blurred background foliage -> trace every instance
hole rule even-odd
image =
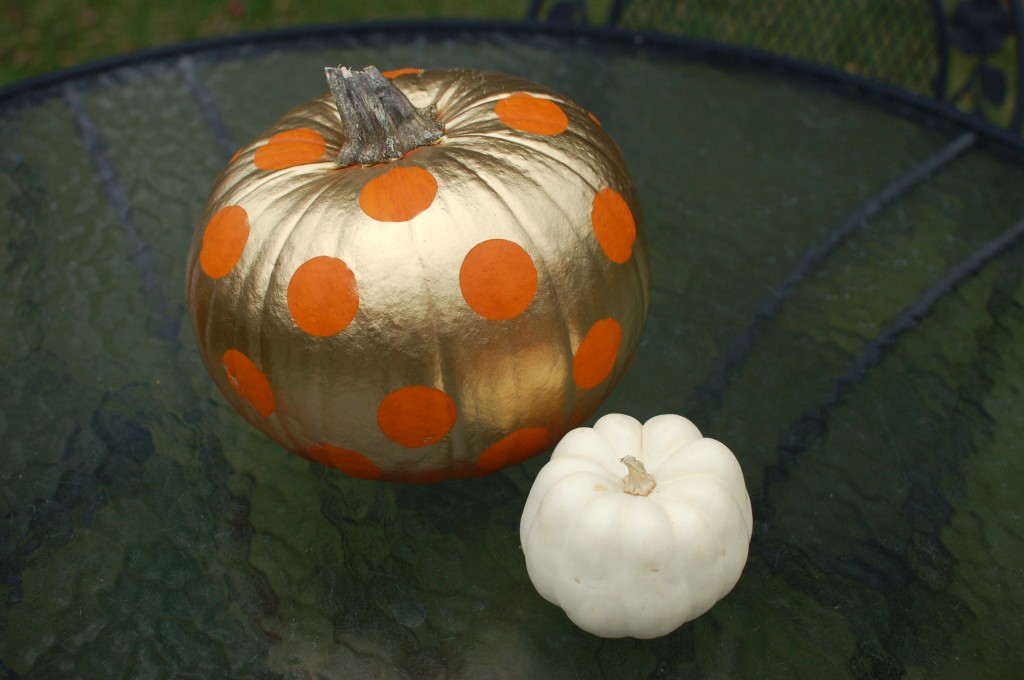
[[[118,54],[189,40],[302,25],[404,19],[474,18],[515,19],[525,17],[529,0],[379,0],[372,2],[352,0],[131,0],[0,0],[0,85]],[[598,9],[606,3],[592,3]]]
[[[380,0],[374,3],[351,0],[47,0],[0,0],[0,87],[38,75],[129,52],[197,39],[299,26],[389,20],[444,19],[524,19],[531,0]],[[680,2],[638,2],[624,13],[622,25],[673,32],[757,48],[818,62],[930,96],[937,67],[935,28],[928,0],[709,0]],[[945,97],[963,110],[980,114],[1004,126],[1014,118],[1018,99],[1010,92],[1017,79],[1015,63],[1018,46],[1010,33],[1012,18],[1005,0],[940,0],[949,20],[950,37],[954,47]],[[586,19],[593,23],[606,23],[614,0],[586,0]],[[550,0],[542,4],[546,12],[557,3]]]

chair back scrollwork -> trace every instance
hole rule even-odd
[[[782,55],[883,83],[940,101],[1021,135],[1024,118],[1024,8],[1019,0],[744,0],[613,0],[605,23],[609,26],[633,30],[675,34]],[[587,23],[586,0],[559,0],[545,16],[542,0],[531,0],[528,17],[566,23]]]

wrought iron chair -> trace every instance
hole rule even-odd
[[[1021,134],[1024,117],[1024,7],[1021,0],[889,0],[885,2],[850,2],[838,0],[613,0],[606,19],[597,22],[623,29],[666,32],[783,55],[888,84],[950,104]],[[587,0],[561,0],[553,3],[531,0],[527,18],[560,23],[587,23]],[[546,14],[544,4],[552,5]]]

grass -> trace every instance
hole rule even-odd
[[[522,19],[530,0],[381,0],[365,2],[354,0],[0,0],[0,86],[30,77],[115,55],[194,39],[302,25],[343,23],[391,19],[483,18]],[[736,43],[821,62],[855,73],[896,84],[922,94],[930,94],[934,44],[927,4],[921,0],[844,0],[827,11],[828,3],[801,0],[706,0],[702,2],[646,3],[646,8],[628,10],[649,14],[638,24]],[[952,65],[951,91],[968,80],[974,63],[959,56]],[[1000,105],[984,103],[985,114],[1003,124],[1012,114],[1012,97]],[[589,20],[600,23],[608,16],[612,0],[588,0]],[[1004,65],[1012,83],[1013,45],[1009,43],[993,61]],[[969,110],[978,99],[976,91],[957,104]],[[948,12],[959,0],[942,0]]]
[[[0,0],[0,86],[34,76],[122,53],[200,38],[301,25],[409,18],[479,18],[516,19],[525,17],[528,0],[379,0],[373,3],[348,0]]]

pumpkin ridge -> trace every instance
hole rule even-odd
[[[561,318],[565,319],[570,318],[569,309],[565,302],[553,276],[544,249],[539,248],[536,241],[526,227],[520,211],[516,209],[500,190],[501,185],[475,167],[468,165],[463,159],[452,154],[452,160],[460,165],[469,173],[481,180],[492,195],[499,200],[513,218],[513,222],[529,246],[525,251],[536,253],[530,256],[538,272],[538,287],[535,296],[541,293],[541,281],[547,281],[544,292],[552,296]],[[559,324],[565,355],[570,357],[573,353],[571,334],[567,324]],[[568,394],[572,393],[574,384],[570,370],[566,376],[565,386]],[[490,159],[484,153],[469,148],[466,155],[474,154]],[[566,415],[561,425],[563,429],[571,417],[571,413]],[[520,178],[534,182],[529,176],[520,172]],[[573,230],[577,242],[582,242],[582,236]],[[539,187],[545,196],[549,196],[543,187]],[[552,204],[560,210],[560,206],[552,200]],[[568,219],[565,223],[572,223]],[[517,167],[512,169],[518,172]]]
[[[468,165],[460,158],[454,157],[453,160],[461,165],[475,177],[482,179],[494,196],[500,200],[505,207],[509,208],[509,212],[515,219],[517,225],[530,241],[531,246],[536,246],[536,242],[522,226],[524,221],[519,218],[521,214],[511,208],[511,204],[498,189],[502,184],[489,177],[485,177],[483,172],[475,166]],[[519,177],[523,180],[528,181],[549,199],[552,207],[567,218],[563,222],[570,227],[575,226],[569,216],[559,203],[553,199],[544,187],[527,174],[519,173]],[[588,234],[593,230],[588,229],[570,230],[579,245],[583,246],[589,244]],[[475,155],[488,160],[494,160],[485,153],[474,149],[457,147],[460,155]],[[518,171],[516,167],[505,163],[502,167],[503,172]],[[580,180],[589,188],[594,188],[593,184],[577,173]],[[478,167],[486,167],[486,164]],[[563,167],[571,167],[567,165]]]
[[[450,392],[444,376],[448,375],[451,361],[448,350],[450,343],[441,341],[442,336],[434,293],[431,289],[428,265],[425,261],[421,249],[415,247],[416,239],[414,232],[425,227],[407,223],[405,231],[416,255],[416,261],[419,267],[419,280],[426,302],[426,310],[430,325],[428,334],[433,345],[432,350],[428,355],[436,358],[431,367],[430,386],[447,395],[454,403],[458,417],[451,429],[457,427],[462,417],[462,396],[456,385],[455,393]],[[440,445],[449,435],[444,436],[434,443]]]
[[[270,172],[255,170],[251,170],[247,168],[241,171],[243,173],[241,177],[231,182],[230,187],[221,194],[225,204],[234,204],[244,207],[243,203],[254,194],[259,194],[275,188],[272,186],[282,181],[283,172]]]
[[[470,83],[466,83],[466,75],[484,76],[484,72],[471,69],[451,69],[445,79],[431,95],[438,116],[446,125],[456,117],[472,111],[481,106],[493,106],[505,90],[500,86],[490,85],[486,83],[476,82],[479,78]],[[495,93],[482,98],[478,90],[482,85],[492,87]]]
[[[597,478],[606,483],[608,491],[616,490],[616,485],[621,485],[621,480],[609,474],[606,479],[604,475],[591,470],[577,470],[563,476],[548,488],[548,491],[537,510],[535,516],[539,515],[545,501],[548,497],[557,498],[559,493],[558,487],[572,479],[583,475]],[[612,495],[602,492],[590,496],[581,504],[574,507],[575,514],[564,535],[570,537],[579,535],[577,527],[592,511],[592,506],[601,503],[607,502]],[[562,572],[573,562],[566,558],[566,553],[572,548],[572,540],[564,540],[561,544],[557,561],[559,568],[552,580],[555,584],[567,582]],[[559,607],[561,603],[556,602]]]
[[[471,92],[467,92],[455,82],[450,82],[431,95],[435,106],[438,119],[442,122],[447,140],[451,131],[451,125],[458,125],[458,119],[472,112],[476,106],[476,102]]]
[[[715,530],[718,523],[707,516],[699,505],[691,501],[670,497],[673,505],[677,504],[685,507],[697,517],[699,518],[703,526],[705,536],[710,535],[715,538],[715,544],[710,552],[715,556],[716,562],[721,562],[720,556],[725,546],[722,541],[722,537]],[[717,587],[712,590],[720,593],[725,583],[725,575],[722,569],[716,569]],[[669,504],[662,501],[655,504],[668,521],[669,517],[665,506]],[[744,516],[744,509],[736,503],[730,492],[727,496],[732,500],[738,512],[738,516]]]
[[[316,191],[311,191],[308,186],[295,189],[294,194],[307,194],[307,203],[299,210],[288,212],[288,226],[284,228],[279,224],[273,231],[283,232],[273,243],[274,261],[267,276],[268,294],[264,295],[257,333],[261,347],[268,345],[266,338],[267,326],[266,320],[273,320],[282,315],[291,321],[291,314],[287,307],[287,286],[291,276],[284,273],[285,260],[279,256],[284,246],[294,238],[296,230],[306,222],[306,217],[322,198],[325,192],[331,189],[334,183],[325,181],[318,186]],[[300,441],[289,429],[285,419],[280,419],[281,427],[293,443]],[[276,282],[284,287],[279,296],[269,294],[269,290]],[[250,267],[246,283],[258,273],[259,267]],[[275,314],[274,309],[282,299],[285,302],[281,315]],[[270,250],[265,242],[262,250],[266,252]],[[286,408],[291,405],[286,403]],[[289,192],[286,197],[293,193]]]
[[[548,143],[542,138],[536,140],[516,137],[511,138],[497,131],[470,133],[456,136],[455,139],[462,138],[481,137],[485,138],[492,144],[506,144],[513,147],[526,148],[534,158],[540,154],[545,160],[575,176],[584,185],[596,193],[603,187],[599,187],[580,171],[578,166],[571,163],[568,158],[550,153],[555,145]],[[484,153],[467,147],[457,146],[460,152],[465,151],[483,155]]]
[[[745,513],[745,503],[737,499],[732,489],[722,482],[720,476],[706,472],[692,473],[678,474],[665,483],[666,488],[663,490],[663,494],[674,501],[694,506],[699,513],[700,507],[695,505],[684,498],[680,498],[672,493],[672,489],[681,481],[685,479],[700,478],[717,486],[723,494],[727,495],[732,501],[739,514]],[[701,513],[701,517],[707,521],[709,520]]]
[[[226,203],[237,205],[249,211],[244,205],[252,200],[253,195],[276,192],[278,184],[288,186],[294,184],[293,174],[322,174],[322,168],[320,172],[311,173],[304,169],[314,165],[325,165],[321,164],[309,164],[275,172],[258,171],[254,172],[247,172],[238,180],[231,183],[230,189],[226,190],[222,194]],[[263,221],[250,218],[250,224],[252,231],[250,238],[259,238],[274,231],[276,227],[265,226]],[[309,190],[309,186],[292,189],[283,194],[279,200],[290,200],[292,196],[303,193]],[[325,186],[318,196],[328,189]]]

